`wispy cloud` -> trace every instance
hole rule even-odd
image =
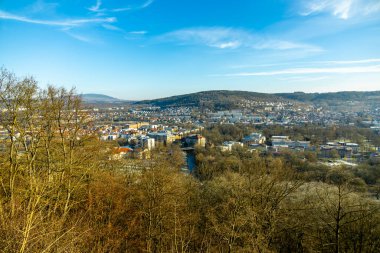
[[[138,36],[139,37],[146,35],[148,32],[143,30],[131,31],[127,31],[119,27],[109,24],[102,24],[102,27],[108,30],[118,32],[124,35],[124,37],[129,39],[133,37],[135,40]]]
[[[102,27],[108,30],[115,31],[124,32],[124,30],[116,26],[109,24],[102,24]]]
[[[95,5],[94,5],[87,9],[93,12],[97,12],[100,11],[100,8],[102,4],[102,1],[101,0],[97,0]]]
[[[298,75],[321,74],[342,74],[365,73],[380,73],[380,65],[374,65],[370,66],[356,66],[352,67],[324,68],[298,68],[278,70],[258,72],[246,72],[227,74],[221,76],[234,77],[238,77],[261,76],[267,76],[290,75],[294,74]]]
[[[193,28],[177,30],[172,32],[167,33],[159,37],[158,40],[163,41],[172,41],[178,43],[182,45],[204,45],[210,47],[225,49],[228,48],[236,48],[241,46],[242,41],[252,40],[252,36],[248,33],[244,31],[227,28],[219,27],[204,27],[200,28]]]
[[[364,65],[372,63],[380,63],[380,59],[378,58],[369,58],[371,59],[349,60],[336,60],[314,61],[289,61],[272,63],[260,64],[233,65],[225,67],[231,69],[253,69],[262,68],[260,69],[271,67],[278,67],[291,66],[289,65],[303,67],[307,66],[320,67],[324,67],[334,65],[337,67],[341,65],[350,65],[357,64]]]
[[[11,20],[28,23],[44,25],[53,26],[70,27],[74,27],[83,25],[88,24],[98,24],[111,23],[116,22],[116,18],[112,17],[104,18],[90,18],[78,19],[56,20],[46,20],[34,19],[22,16],[16,15],[6,12],[0,10],[0,19],[7,20]]]
[[[85,35],[81,34],[84,33],[77,30],[78,29],[73,29],[73,27],[64,27],[60,29],[60,30],[70,37],[76,40],[87,43],[96,43],[100,42],[98,41],[92,37]]]
[[[300,12],[299,10],[300,15],[307,16],[319,13],[327,13],[342,19],[346,20],[353,17],[358,16],[365,16],[373,14],[380,12],[380,4],[379,0],[302,0],[301,3]]]
[[[337,16],[342,19],[346,19],[350,16],[349,15],[353,1],[354,0],[307,0],[305,6],[304,5],[305,10],[300,14],[306,16],[316,13],[321,12],[329,12],[333,14],[335,16]]]
[[[289,41],[280,40],[268,39],[261,39],[261,41],[255,44],[254,45],[253,47],[257,49],[271,49],[282,50],[303,49],[312,52],[320,52],[324,51],[323,49],[317,46],[303,43],[297,43]]]
[[[288,50],[295,49],[302,49],[310,51],[322,51],[321,48],[312,45],[268,38],[258,35],[253,34],[245,30],[222,27],[200,27],[198,28],[191,28],[178,30],[164,34],[158,37],[158,41],[173,42],[183,45],[202,45],[215,48],[225,49],[249,48],[254,49]]]
[[[125,35],[126,36],[131,36],[129,35],[136,36],[142,36],[147,34],[149,32],[144,30],[131,31],[127,31],[117,26],[109,24],[102,24],[102,27],[108,30],[113,31],[119,32]]]
[[[343,64],[341,65],[348,64],[346,65],[353,64],[360,64],[375,63],[380,62],[380,59],[374,58],[370,59],[354,60],[350,60],[332,61],[325,61],[320,63],[333,64]]]
[[[129,11],[133,10],[144,9],[148,7],[154,3],[154,0],[148,0],[139,5],[135,5],[123,6],[115,8],[109,8],[103,7],[105,8],[100,8],[103,4],[102,0],[97,0],[95,4],[87,9],[97,14],[98,15],[104,15],[107,13],[115,13]]]
[[[279,78],[277,79],[281,81],[296,82],[313,82],[318,81],[325,80],[329,78],[328,76],[312,77],[299,76],[295,76],[293,77],[289,77]]]
[[[130,32],[129,33],[129,34],[136,35],[144,35],[148,33],[147,31],[132,31]]]
[[[153,5],[154,0],[147,0],[143,5],[142,4],[140,8],[146,8],[150,6],[152,3]]]
[[[82,42],[91,43],[93,42],[93,40],[85,36],[77,34],[70,32],[66,32],[66,34],[73,38]]]
[[[133,10],[132,9],[131,7],[125,7],[123,8],[117,8],[109,10],[111,12],[121,12]]]

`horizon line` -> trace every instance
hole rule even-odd
[[[115,99],[127,101],[145,101],[163,99],[173,97],[182,96],[200,93],[204,92],[219,91],[229,91],[246,92],[264,94],[272,95],[281,94],[292,94],[296,93],[313,94],[329,94],[333,93],[352,92],[380,92],[380,88],[379,90],[350,90],[328,91],[308,92],[297,90],[299,91],[281,92],[262,92],[246,90],[221,89],[212,89],[208,90],[204,90],[187,93],[179,94],[175,95],[171,95],[163,97],[154,98],[134,99],[119,98],[112,95],[109,95],[104,93],[84,92],[78,93],[78,95],[103,95],[111,97]]]

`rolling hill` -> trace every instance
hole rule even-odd
[[[211,91],[206,91],[170,97],[151,100],[145,100],[134,103],[140,105],[147,104],[145,105],[159,106],[163,108],[170,107],[189,106],[202,107],[212,109],[216,109],[220,110],[237,108],[239,103],[243,100],[255,100],[259,101],[278,100],[283,100],[283,98],[271,94],[252,92],[242,91],[215,90]]]
[[[301,103],[326,104],[334,105],[339,104],[344,104],[349,101],[357,101],[361,103],[373,105],[376,104],[380,104],[380,91],[368,91],[363,92],[359,91],[348,91],[324,93],[306,93],[302,92],[286,93],[281,93],[273,94],[244,91],[215,90],[211,91],[206,91],[157,99],[140,101],[133,103],[136,105],[143,105],[158,106],[164,108],[171,107],[190,106],[208,108],[214,110],[226,110],[238,108],[240,103],[244,100],[267,101],[291,101]]]
[[[91,93],[89,94],[84,94],[80,95],[83,100],[84,103],[92,104],[95,103],[117,103],[122,102],[124,101],[113,97],[101,94],[95,94]]]
[[[350,101],[356,101],[363,104],[380,106],[380,91],[367,91],[363,92],[355,91],[351,91],[323,93],[307,93],[301,92],[272,94],[244,91],[216,90],[205,91],[150,100],[135,101],[123,100],[101,94],[82,94],[81,96],[84,102],[88,104],[131,104],[139,106],[158,106],[162,108],[177,107],[185,106],[192,107],[207,108],[213,110],[227,110],[239,108],[242,102],[246,100],[263,101],[291,101],[301,103],[306,103],[332,105],[343,105]]]
[[[376,100],[380,100],[380,91],[344,91],[340,92],[318,93],[306,93],[302,92],[286,93],[280,93],[274,94],[283,98],[290,99],[303,102],[315,102],[338,101],[355,101]]]

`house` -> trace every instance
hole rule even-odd
[[[164,131],[160,131],[156,132],[152,132],[148,133],[148,135],[149,137],[154,139],[157,143],[158,142],[165,144],[165,145],[171,143],[175,140],[175,137],[170,133],[172,132]]]
[[[358,153],[359,147],[359,145],[355,143],[335,142],[328,142],[327,145],[322,145],[320,148],[321,153],[322,157],[328,158],[329,157],[333,157],[338,155],[341,158],[351,158],[353,154]]]
[[[272,146],[273,148],[280,147],[284,147],[288,148],[291,141],[289,137],[290,136],[272,136]]]
[[[272,147],[276,149],[281,148],[301,149],[308,149],[310,146],[310,141],[294,141],[289,138],[289,136],[272,136]]]
[[[146,149],[151,150],[155,148],[155,140],[156,139],[145,136],[141,136],[140,139],[140,143],[141,147],[145,148]]]
[[[345,146],[351,148],[353,152],[354,153],[358,153],[359,151],[359,144],[355,143],[346,143]]]
[[[310,141],[292,141],[289,143],[289,147],[292,148],[308,149],[310,146]]]
[[[150,124],[147,122],[129,122],[125,124],[124,127],[124,128],[131,129],[137,129],[143,126],[147,126]]]
[[[232,147],[243,147],[243,143],[241,142],[231,141],[227,141],[223,143],[223,145],[217,147],[222,151],[230,151],[234,148]]]
[[[118,135],[116,134],[107,134],[109,135],[104,135],[100,136],[100,140],[105,141],[112,141],[117,139],[118,137]]]
[[[128,153],[134,152],[133,151],[133,149],[127,146],[122,146],[124,147],[118,147],[114,148],[113,153],[113,154],[112,158],[116,160],[118,160],[126,157]]]
[[[266,140],[265,136],[264,136],[260,133],[252,133],[249,135],[244,137],[242,141],[245,145],[249,146],[253,144],[264,144]]]

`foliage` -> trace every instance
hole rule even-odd
[[[374,163],[352,168],[331,169],[317,164],[312,154],[303,154],[308,157],[306,161],[290,154],[278,159],[269,155],[264,157],[245,149],[234,149],[230,152],[223,153],[210,147],[196,149],[197,168],[193,176],[179,171],[183,164],[182,152],[177,146],[156,148],[149,160],[110,160],[112,147],[100,141],[87,127],[91,120],[81,108],[81,101],[74,91],[49,87],[45,90],[40,89],[32,78],[19,79],[2,69],[0,83],[1,122],[8,137],[1,139],[0,174],[0,252],[337,252],[377,252],[380,247],[380,218],[378,197],[380,190],[378,164]],[[225,134],[234,137],[245,134],[243,130],[221,126],[214,129],[224,133],[215,138],[215,142]],[[371,197],[366,190],[368,184],[375,197]]]

